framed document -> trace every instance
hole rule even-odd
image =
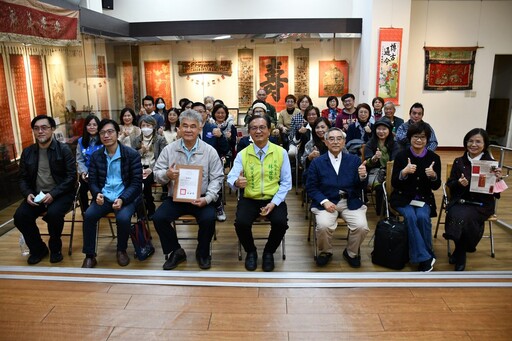
[[[498,166],[498,161],[476,160],[472,161],[471,175],[471,179],[470,192],[490,194],[494,193],[494,186],[496,183],[496,178],[495,171]]]
[[[174,185],[173,201],[180,202],[191,202],[200,198],[201,192],[201,188],[203,168],[202,166],[188,165],[177,165],[176,167],[179,171],[179,176]]]

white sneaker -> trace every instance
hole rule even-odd
[[[222,205],[217,208],[217,220],[220,222],[222,222],[226,220],[227,218],[225,213],[223,209],[223,205]]]

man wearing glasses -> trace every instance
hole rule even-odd
[[[59,142],[53,138],[56,125],[54,118],[43,115],[39,115],[32,120],[31,125],[36,143],[24,149],[20,160],[19,175],[19,183],[21,193],[25,199],[14,213],[14,224],[21,232],[30,251],[30,255],[27,261],[30,265],[38,264],[49,253],[47,245],[42,241],[36,219],[45,212],[43,219],[48,224],[50,256],[50,262],[55,264],[63,260],[61,249],[62,245],[61,236],[64,224],[64,216],[70,208],[73,200],[77,175],[74,156],[69,147],[65,144]]]
[[[243,189],[243,194],[239,197],[235,221],[235,229],[238,237],[247,254],[245,261],[245,268],[250,271],[257,269],[258,256],[252,232],[252,224],[260,216],[267,216],[271,224],[271,228],[267,242],[263,251],[262,262],[262,271],[271,271],[275,268],[273,255],[280,244],[288,228],[287,220],[287,206],[284,200],[287,193],[291,188],[291,169],[287,151],[281,147],[269,142],[271,123],[270,118],[266,116],[252,116],[247,124],[253,143],[237,154],[233,167],[228,175],[227,182],[233,190]]]
[[[398,142],[402,150],[406,149],[410,147],[410,141],[407,137],[407,132],[409,128],[413,123],[424,122],[427,126],[430,131],[430,137],[427,142],[427,149],[431,151],[435,151],[438,145],[437,139],[433,129],[429,124],[423,121],[424,111],[424,106],[420,103],[416,102],[411,106],[409,114],[411,118],[406,122],[400,125],[396,132],[395,141]]]
[[[92,196],[91,204],[85,213],[83,227],[83,252],[86,256],[82,264],[82,268],[94,268],[97,264],[96,255],[97,225],[99,220],[108,213],[114,212],[116,217],[117,233],[117,261],[120,266],[127,266],[131,260],[126,252],[131,223],[131,218],[141,200],[142,186],[142,168],[141,157],[137,151],[118,142],[119,127],[118,123],[110,119],[103,119],[98,126],[98,130],[103,147],[92,154],[89,169],[89,185]]]
[[[345,133],[339,128],[330,128],[326,134],[325,141],[328,148],[328,153],[322,155],[313,160],[309,167],[306,188],[308,196],[312,199],[312,206],[311,210],[316,219],[316,235],[318,251],[316,262],[318,266],[326,266],[333,256],[332,237],[337,225],[337,220],[340,213],[350,229],[347,248],[343,252],[343,257],[351,267],[360,268],[360,260],[359,249],[369,231],[366,215],[367,208],[361,199],[362,190],[367,186],[367,180],[366,161],[361,164],[359,157],[348,153],[342,153],[345,143]]]

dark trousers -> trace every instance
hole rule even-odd
[[[256,251],[256,248],[252,232],[252,224],[260,215],[260,209],[268,204],[271,200],[255,200],[241,197],[238,202],[235,223],[235,230],[240,241],[246,252],[251,252]],[[279,246],[288,228],[287,220],[287,206],[285,202],[283,202],[278,206],[274,207],[268,216],[271,225],[271,229],[264,249],[264,253],[274,253]]]
[[[152,185],[154,182],[154,177],[152,172],[146,179],[143,179],[143,183],[144,187],[143,192],[145,204],[148,214],[148,215],[152,215],[155,211],[156,207],[155,208],[154,198],[152,192]]]
[[[85,212],[83,226],[83,253],[87,255],[94,255],[96,250],[97,230],[97,225],[100,219],[110,212],[115,212],[117,229],[117,251],[126,251],[131,224],[131,219],[135,212],[137,205],[141,202],[138,198],[135,202],[129,203],[124,203],[120,210],[114,211],[112,207],[112,202],[105,200],[103,205],[98,205],[94,200],[91,204],[87,211]]]
[[[175,220],[182,215],[190,215],[194,216],[199,226],[197,238],[198,244],[197,249],[202,257],[207,257],[209,254],[210,243],[215,232],[216,216],[215,204],[211,203],[203,207],[198,207],[189,203],[179,202],[174,202],[171,197],[167,197],[161,204],[153,216],[153,222],[156,230],[159,235],[164,255],[168,254],[181,248],[178,240],[177,233],[171,226],[171,222]]]
[[[89,206],[89,187],[88,182],[84,181],[80,176],[79,182],[80,180],[80,188],[79,197],[82,214],[83,215],[88,208]]]
[[[35,206],[31,206],[24,200],[14,214],[14,224],[23,235],[26,243],[30,250],[30,254],[39,255],[45,251],[46,245],[43,241],[38,227],[35,220],[46,211],[46,215],[42,218],[48,224],[48,232],[50,236],[49,243],[49,248],[52,253],[60,252],[62,247],[61,236],[64,224],[64,218],[66,214],[70,209],[73,201],[73,192],[57,198],[48,206],[43,205]]]

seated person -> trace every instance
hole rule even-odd
[[[406,149],[410,147],[410,141],[407,135],[408,130],[410,125],[420,122],[424,122],[430,132],[429,135],[429,140],[427,141],[426,148],[431,151],[435,151],[437,147],[438,143],[435,133],[431,126],[427,123],[423,121],[424,111],[424,106],[420,103],[414,103],[411,107],[409,112],[410,118],[408,121],[400,125],[400,127],[396,129],[395,141],[398,142],[402,150]]]
[[[233,167],[228,175],[227,182],[233,190],[244,189],[243,193],[238,200],[235,223],[235,229],[238,237],[247,254],[245,261],[245,266],[248,271],[253,271],[257,268],[258,256],[252,232],[252,224],[260,216],[267,216],[270,221],[271,229],[267,242],[263,251],[262,266],[263,271],[271,271],[275,268],[273,255],[280,244],[288,228],[287,207],[285,200],[286,194],[291,188],[291,167],[286,150],[269,142],[271,122],[269,117],[265,115],[264,117],[254,116],[249,120],[248,125],[253,144],[242,150],[236,157]]]
[[[337,97],[335,96],[329,96],[326,101],[327,108],[322,110],[321,115],[323,117],[328,119],[330,123],[330,126],[335,126],[337,116],[341,114],[343,110],[339,108],[339,102]]]
[[[337,226],[337,221],[339,214],[345,220],[350,231],[347,248],[343,252],[343,256],[350,266],[356,268],[360,267],[360,259],[359,250],[369,230],[366,215],[367,208],[360,198],[361,194],[367,183],[367,174],[365,164],[356,156],[342,152],[345,142],[345,133],[339,128],[334,127],[328,130],[325,142],[329,151],[313,160],[309,167],[306,188],[308,195],[312,200],[311,212],[316,215],[316,235],[319,254],[316,261],[318,266],[325,266],[331,260],[333,252],[332,241],[333,234]]]
[[[216,208],[215,203],[218,198],[224,178],[224,169],[216,150],[198,137],[202,126],[202,115],[193,110],[186,110],[179,115],[181,138],[165,147],[157,161],[154,168],[155,180],[161,184],[169,184],[169,195],[162,203],[153,216],[153,220],[156,230],[159,235],[164,255],[169,255],[163,266],[163,270],[172,270],[187,258],[186,253],[179,243],[177,233],[170,223],[183,215],[193,215],[199,224],[198,237],[198,245],[196,251],[196,259],[201,270],[211,268],[210,243],[214,235],[216,222]],[[201,197],[191,202],[179,202],[173,200],[175,182],[179,177],[179,170],[176,165],[193,165],[202,167],[201,192]]]
[[[351,141],[355,139],[362,140],[365,144],[369,140],[372,134],[372,125],[369,119],[370,119],[371,109],[369,105],[365,103],[360,103],[356,108],[356,114],[357,118],[356,122],[352,123],[348,126],[346,138],[347,145]]]
[[[50,263],[57,263],[63,260],[61,251],[62,245],[61,236],[64,225],[64,217],[71,207],[75,193],[76,173],[75,159],[68,145],[59,142],[53,137],[56,126],[55,120],[51,117],[44,115],[38,115],[31,122],[31,127],[33,131],[36,143],[24,149],[21,156],[19,167],[19,183],[21,195],[25,198],[17,209],[14,215],[14,224],[21,232],[30,251],[30,255],[27,260],[28,265],[37,264],[48,255],[48,248],[42,239],[36,221],[41,214],[46,213],[43,219],[48,225],[50,256]],[[41,198],[40,193],[44,194]]]
[[[307,174],[307,170],[311,162],[316,158],[323,154],[327,153],[328,149],[325,143],[325,135],[330,127],[331,129],[330,123],[328,119],[324,117],[318,117],[314,122],[312,126],[313,133],[310,141],[306,143],[301,161],[304,170],[303,175],[303,184],[307,183],[306,182]]]
[[[391,123],[393,136],[395,136],[396,132],[399,128],[404,122],[402,118],[395,116],[396,109],[394,103],[390,101],[389,101],[384,104],[384,117],[388,119]]]
[[[427,142],[430,138],[431,130],[429,125],[421,121],[408,126],[407,137],[411,146],[397,154],[394,162],[392,176],[392,185],[394,189],[390,197],[390,205],[403,216],[407,225],[410,262],[419,264],[418,271],[429,272],[433,269],[436,260],[433,250],[431,217],[437,216],[435,198],[433,192],[441,186],[440,176],[441,172],[441,164],[440,157],[432,151],[427,149]]]
[[[304,121],[303,126],[298,129],[297,130],[294,137],[293,142],[294,143],[299,146],[298,151],[298,155],[300,161],[304,152],[305,146],[312,138],[312,126],[316,119],[320,116],[320,112],[318,108],[314,106],[309,106],[304,112]]]
[[[130,259],[126,251],[131,225],[131,220],[141,199],[142,181],[142,167],[140,155],[132,148],[119,143],[118,138],[120,129],[118,123],[110,119],[103,119],[98,128],[101,141],[104,147],[92,154],[89,169],[89,184],[92,195],[92,203],[84,215],[83,230],[83,252],[86,256],[82,264],[82,268],[94,268],[97,264],[96,256],[97,226],[100,219],[110,212],[114,212],[116,217],[117,233],[117,251],[116,256],[119,266],[129,265]]]

